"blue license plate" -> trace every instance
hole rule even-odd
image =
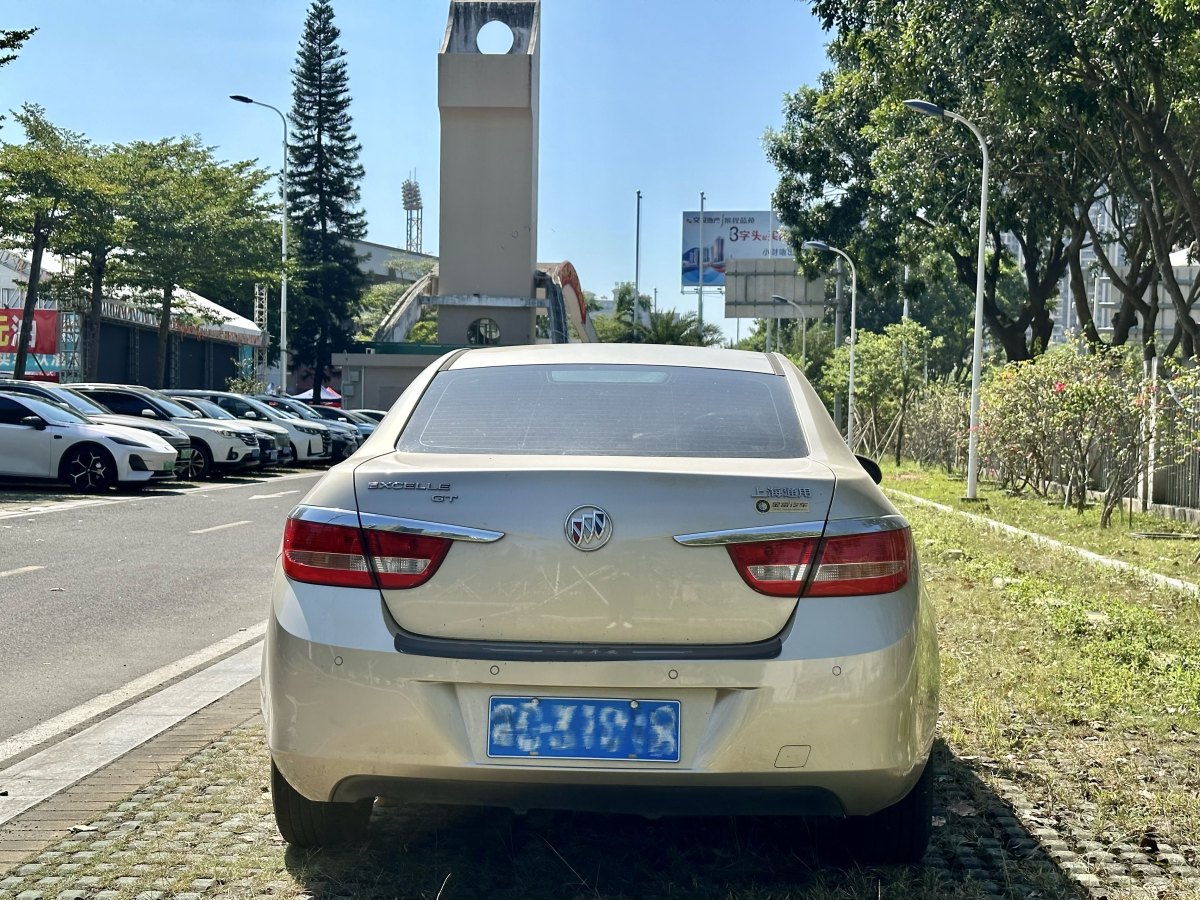
[[[679,762],[680,701],[667,700],[494,696],[490,698],[487,753],[492,758],[544,758],[590,760],[628,760],[658,762]]]

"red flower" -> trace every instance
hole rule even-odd
[[[1065,389],[1065,383],[1061,381],[1057,381],[1054,386],[1054,391],[1057,393],[1062,393]]]

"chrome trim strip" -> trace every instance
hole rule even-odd
[[[324,524],[340,525],[378,531],[384,531],[472,542],[490,543],[504,537],[504,532],[493,531],[405,518],[386,516],[343,509],[301,505],[293,510],[289,518]]]
[[[289,514],[288,518],[322,524],[339,525],[353,527],[359,527],[358,514],[355,510],[299,505]]]
[[[825,536],[838,536],[900,530],[908,527],[908,523],[901,515],[883,515],[885,516],[859,518],[839,520],[830,520],[826,525]]]
[[[900,515],[884,515],[884,516],[834,520],[825,523],[819,522],[771,525],[678,535],[673,537],[676,542],[685,546],[713,546],[752,542],[872,533],[903,529],[908,527],[907,521]]]
[[[471,542],[489,543],[497,541],[506,536],[504,532],[404,518],[365,513],[360,513],[362,528],[369,530],[409,534]]]
[[[825,527],[824,522],[808,522],[810,523],[780,524],[678,535],[673,537],[676,542],[685,546],[710,546],[763,541],[821,537]]]

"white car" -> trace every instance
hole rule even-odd
[[[186,433],[191,441],[193,453],[180,477],[189,480],[198,480],[240,470],[256,464],[261,456],[257,433],[250,427],[237,423],[196,417],[194,413],[160,392],[139,386],[107,384],[72,384],[73,388],[119,414],[143,417],[151,420],[168,421]]]
[[[361,836],[374,799],[665,814],[789,814],[825,817],[865,861],[900,862],[920,859],[931,834],[932,745],[939,701],[936,627],[907,524],[840,436],[813,389],[790,361],[777,354],[654,345],[575,344],[459,350],[434,363],[405,391],[378,430],[352,458],[330,470],[289,515],[274,580],[263,666],[263,701],[276,821],[285,840],[303,847]]]
[[[330,429],[321,423],[307,421],[288,411],[276,409],[252,397],[225,391],[190,389],[171,391],[173,397],[198,397],[215,403],[238,419],[254,424],[269,423],[283,427],[288,431],[293,460],[298,463],[328,462],[333,454]]]
[[[158,436],[134,428],[96,423],[61,405],[13,393],[0,393],[0,476],[18,479],[49,479],[59,481],[78,491],[102,492],[114,486],[142,487],[156,477],[173,474],[177,455],[175,448]]]

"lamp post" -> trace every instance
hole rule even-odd
[[[969,428],[967,486],[966,500],[977,500],[979,403],[982,357],[984,299],[984,276],[988,195],[989,156],[986,141],[976,126],[965,117],[929,102],[917,99],[904,100],[904,105],[911,110],[939,119],[950,119],[964,125],[974,134],[980,145],[982,153],[982,177],[977,262],[977,276]]]
[[[794,301],[774,293],[771,297],[773,301],[786,303],[793,307],[800,315],[802,326],[802,370],[806,369],[806,347],[807,325],[807,317],[804,311],[800,305]]]
[[[288,215],[287,197],[288,193],[288,130],[286,117],[279,109],[272,105],[260,102],[243,95],[230,95],[230,99],[241,103],[257,105],[273,110],[278,114],[283,125],[283,162],[281,178],[282,209],[281,244],[282,266],[280,308],[280,336],[279,343],[282,380],[281,390],[286,394],[289,368],[287,331],[288,291],[287,269],[288,255],[287,233]]]
[[[856,269],[850,257],[840,249],[818,240],[810,240],[802,243],[801,249],[834,253],[846,261],[850,268],[852,278],[851,289],[849,351],[849,377],[847,407],[846,441],[852,452],[854,448],[854,391],[856,328]]]

